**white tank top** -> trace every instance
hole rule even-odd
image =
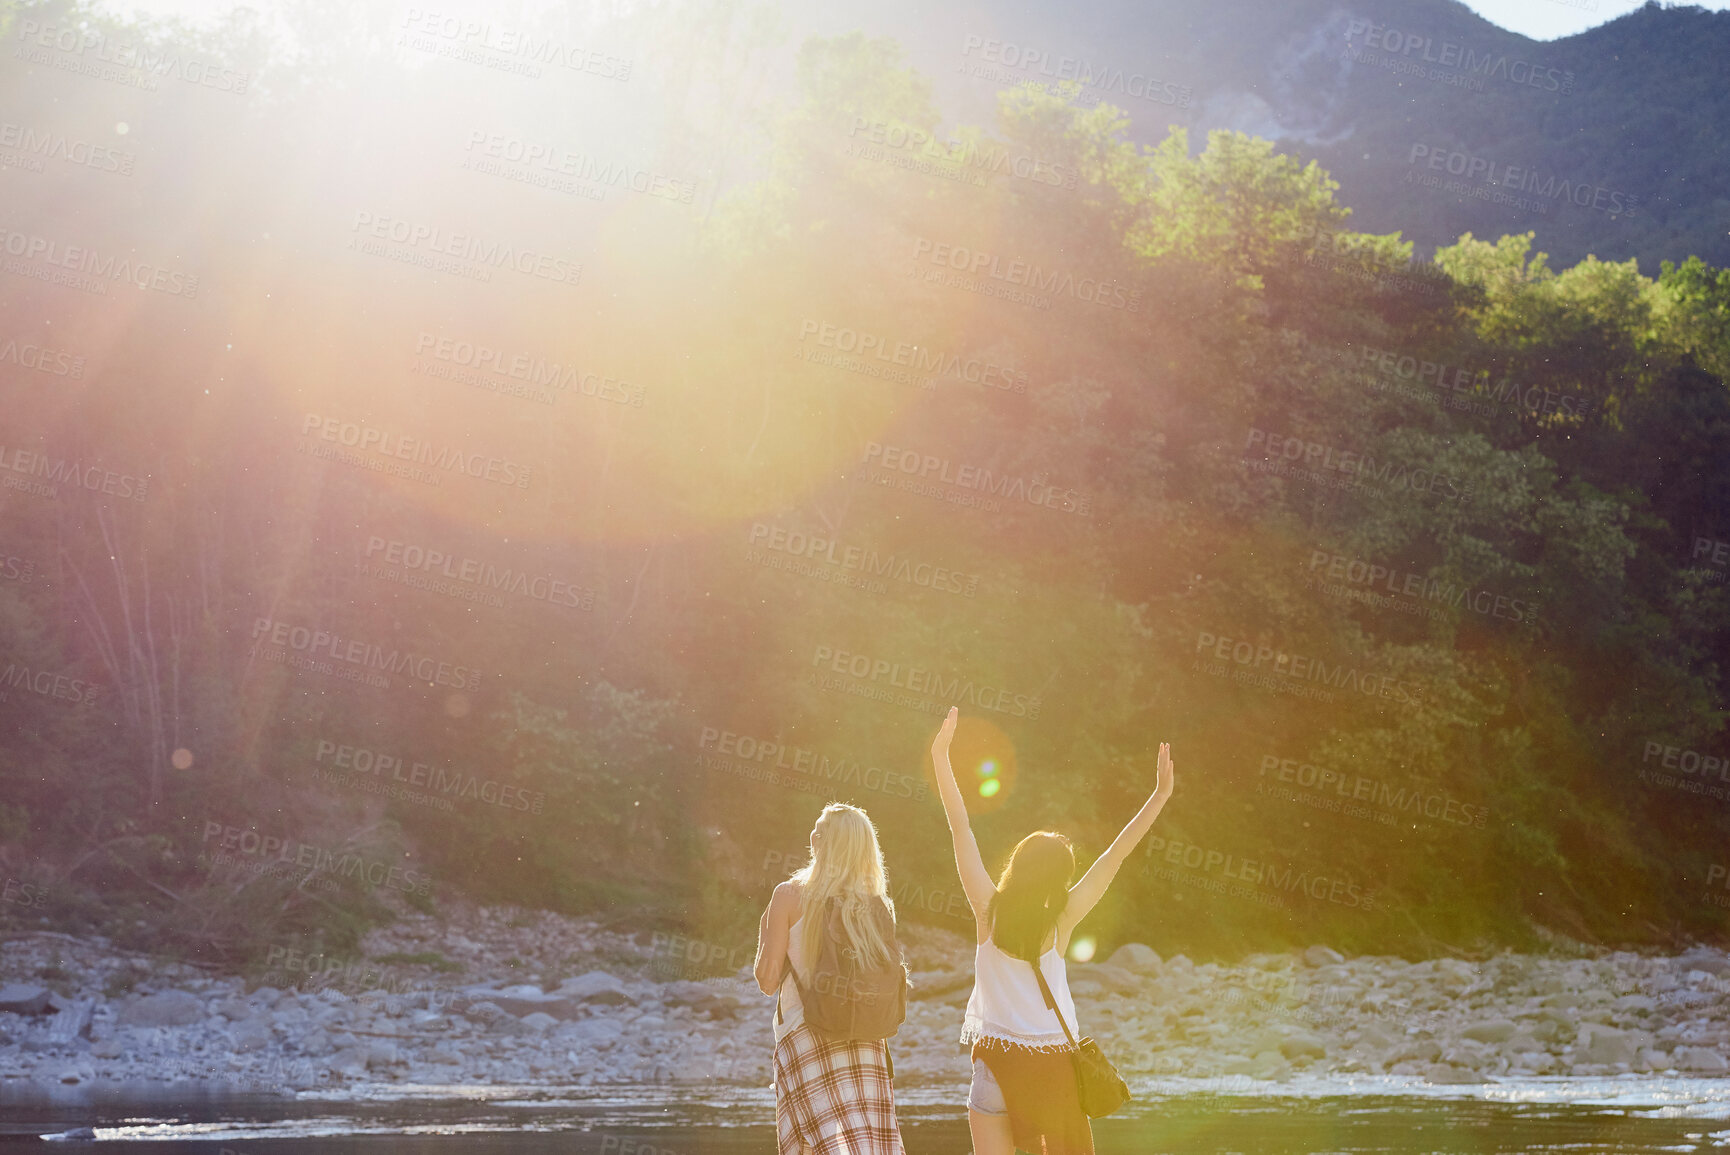
[[[1027,1049],[1045,1050],[1066,1049],[1069,1043],[1057,1018],[1045,1002],[1030,963],[1009,955],[989,939],[976,945],[976,981],[965,1010],[961,1044],[967,1046],[984,1037]],[[1069,1029],[1081,1037],[1067,980],[1065,958],[1054,948],[1041,955],[1040,968]]]
[[[778,998],[780,1011],[774,1023],[774,1038],[777,1044],[790,1031],[803,1022],[803,1009],[792,974],[784,975]],[[789,928],[789,956],[795,968],[809,970],[803,939],[802,928],[804,913]]]

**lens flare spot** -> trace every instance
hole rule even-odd
[[[194,764],[194,754],[187,748],[176,748],[171,755],[171,765],[178,770],[187,770]]]
[[[1017,756],[1014,743],[1005,732],[987,718],[977,715],[959,717],[950,748],[950,764],[970,814],[990,813],[1000,808],[1015,794],[1017,783]]]
[[[1069,957],[1071,961],[1086,963],[1093,959],[1097,946],[1096,940],[1090,936],[1082,936],[1072,940],[1069,950]]]

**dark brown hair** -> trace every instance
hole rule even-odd
[[[992,929],[992,941],[1011,956],[1032,960],[1036,959],[1047,935],[1053,930],[1066,907],[1069,883],[1076,865],[1070,839],[1056,832],[1040,831],[1025,836],[1015,847],[997,882],[997,892],[988,904],[987,917]]]

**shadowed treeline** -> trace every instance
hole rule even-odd
[[[622,927],[734,942],[797,857],[812,816],[831,796],[867,806],[880,826],[902,915],[956,926],[954,883],[925,751],[943,708],[962,706],[955,760],[992,864],[1029,828],[1067,829],[1090,860],[1151,788],[1153,751],[1170,740],[1183,782],[1149,849],[1092,920],[1090,941],[1224,954],[1325,940],[1347,951],[1414,954],[1532,944],[1539,927],[1585,940],[1663,944],[1723,933],[1725,800],[1720,665],[1725,649],[1730,275],[1688,259],[1645,278],[1630,259],[1552,268],[1525,235],[1461,239],[1419,262],[1401,236],[1358,234],[1328,172],[1242,133],[1129,141],[1162,114],[1078,100],[1077,88],[1004,90],[991,125],[954,126],[895,38],[789,36],[769,10],[721,2],[520,26],[381,8],[234,18],[214,32],[127,25],[66,4],[15,7],[2,18],[6,115],[0,351],[0,866],[32,896],[0,913],[234,965],[294,942],[339,956],[372,920],[455,893],[569,911],[608,910]]]

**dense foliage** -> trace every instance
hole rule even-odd
[[[423,904],[466,895],[567,911],[608,911],[622,926],[674,926],[728,945],[747,939],[768,884],[794,865],[811,818],[831,795],[866,805],[878,820],[904,916],[963,927],[926,745],[947,704],[911,708],[867,697],[917,666],[960,694],[968,725],[957,746],[989,860],[1032,828],[1068,831],[1089,860],[1153,788],[1153,751],[1170,741],[1178,793],[1090,933],[1105,942],[1229,953],[1327,940],[1343,950],[1422,953],[1531,943],[1534,925],[1579,938],[1644,944],[1722,934],[1725,912],[1708,900],[1711,868],[1725,857],[1726,784],[1663,752],[1723,749],[1723,664],[1730,644],[1730,275],[1694,258],[1643,277],[1634,260],[1552,267],[1529,236],[1461,237],[1427,267],[1400,236],[1355,233],[1337,183],[1263,139],[1176,131],[1151,148],[1113,105],[1078,108],[1071,91],[1006,91],[992,129],[945,129],[929,85],[890,40],[810,38],[796,52],[793,88],[754,88],[771,44],[748,12],[640,13],[636,34],[663,47],[654,166],[709,174],[703,213],[633,203],[599,231],[582,308],[544,306],[524,326],[576,334],[583,357],[653,383],[640,420],[563,396],[549,407],[378,385],[416,332],[384,304],[404,283],[328,275],[330,237],[282,210],[327,194],[312,159],[330,156],[321,132],[263,132],[241,120],[214,143],[185,144],[228,198],[208,216],[154,188],[144,203],[226,289],[182,323],[119,325],[103,367],[79,388],[47,396],[21,387],[7,446],[46,436],[61,452],[149,465],[150,498],[132,504],[0,494],[7,555],[30,573],[0,582],[0,652],[9,668],[71,672],[102,687],[88,707],[17,688],[0,698],[0,856],[57,901],[40,918],[103,925],[124,940],[230,961],[303,938],[343,949],[396,898]],[[400,429],[442,413],[537,467],[533,501],[490,495],[439,505],[412,484],[306,459],[305,411],[347,413]],[[594,609],[509,600],[500,613],[368,570],[387,541],[435,544],[455,557],[578,576]],[[474,682],[397,677],[388,690],[261,656],[278,622],[443,658],[485,673]],[[243,830],[421,872],[426,891],[328,873],[278,875],[215,858]],[[332,66],[247,113],[266,128],[337,122],[363,81]],[[881,593],[844,585],[847,546],[962,575],[950,590],[888,568]],[[391,763],[429,768],[416,788],[455,804],[370,793]],[[781,781],[723,733],[789,752]],[[963,504],[966,476],[997,478],[997,504]],[[436,104],[433,78],[399,78],[396,99]],[[487,331],[420,301],[416,324]],[[48,290],[21,280],[5,288],[15,316]],[[790,533],[837,543],[794,560]]]

